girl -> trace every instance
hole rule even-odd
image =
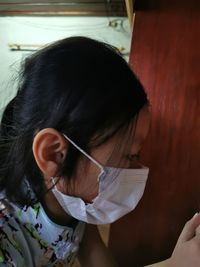
[[[78,37],[72,37],[57,42],[32,55],[25,61],[16,97],[7,106],[2,117],[0,137],[0,188],[1,192],[0,241],[0,266],[71,266],[77,254],[82,267],[106,267],[115,266],[115,262],[103,243],[96,228],[95,224],[112,223],[130,211],[135,208],[143,193],[148,173],[148,168],[144,167],[138,160],[140,149],[148,131],[150,120],[150,114],[147,96],[142,86],[125,62],[115,49],[108,45],[88,38]],[[182,256],[187,254],[186,258],[190,267],[200,265],[199,247],[191,253],[191,246],[200,243],[200,238],[193,238],[195,228],[200,222],[200,216],[196,216],[185,229],[171,259],[166,262],[169,266],[184,266]]]

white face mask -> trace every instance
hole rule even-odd
[[[87,204],[80,198],[66,195],[59,191],[56,186],[51,190],[66,213],[79,220],[92,224],[106,224],[111,223],[117,220],[134,209],[137,205],[143,194],[145,187],[148,175],[149,169],[145,167],[141,169],[123,169],[104,166],[100,164],[94,159],[73,142],[71,139],[64,135],[67,140],[72,144],[95,164],[99,167],[101,171],[98,177],[99,187],[99,192],[96,198],[93,199],[92,203]],[[52,178],[54,185],[55,183],[54,178]]]

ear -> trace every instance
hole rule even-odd
[[[38,166],[44,175],[48,177],[52,177],[57,175],[66,155],[68,142],[63,136],[63,135],[56,130],[52,128],[45,128],[38,132],[35,137],[33,141],[33,148],[32,146],[34,156]]]

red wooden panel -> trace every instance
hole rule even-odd
[[[150,175],[144,196],[135,211],[112,225],[109,245],[121,266],[126,267],[141,266],[165,259],[170,256],[183,225],[195,212],[200,210],[200,175],[199,171],[200,161],[200,43],[200,2],[195,0],[186,1],[180,0],[167,1],[153,0],[137,0],[136,5],[136,15],[130,61],[131,66],[145,86],[152,104],[152,121],[150,134],[143,148],[142,159],[150,168]]]

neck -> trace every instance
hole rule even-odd
[[[51,220],[57,224],[65,226],[75,225],[74,224],[76,220],[65,212],[57,200],[54,195],[51,191],[50,191],[46,193],[42,201],[42,204],[45,211],[47,215]]]

